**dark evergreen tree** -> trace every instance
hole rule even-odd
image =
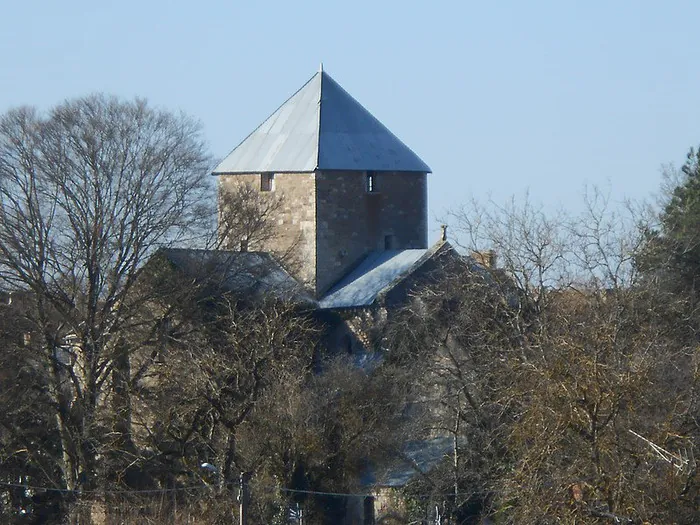
[[[680,181],[669,193],[657,227],[647,229],[645,249],[640,252],[637,262],[640,269],[648,274],[652,274],[665,279],[670,290],[678,292],[687,291],[695,295],[698,285],[697,280],[700,273],[700,149],[690,148],[686,161],[680,170]]]

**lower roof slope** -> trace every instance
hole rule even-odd
[[[269,252],[245,252],[221,250],[181,249],[168,248],[160,250],[160,254],[168,260],[177,270],[194,279],[215,284],[223,290],[237,292],[256,297],[271,296],[281,299],[310,303],[314,302],[302,285],[293,278],[275,259]]]
[[[392,250],[371,252],[357,267],[330,290],[319,302],[319,308],[326,309],[354,308],[370,306],[381,296],[408,277],[436,254],[443,249],[452,249],[448,242],[441,241],[429,249]]]
[[[162,249],[158,251],[174,268],[193,279],[214,284],[221,289],[245,294],[251,297],[271,296],[286,300],[291,300],[324,310],[368,307],[408,278],[437,255],[453,249],[447,242],[441,241],[428,249],[418,249],[375,251],[368,254],[362,262],[319,300],[315,301],[301,283],[294,279],[269,252],[245,252],[218,250],[178,249]]]
[[[405,486],[418,475],[428,473],[446,459],[450,457],[451,452],[453,452],[454,440],[452,436],[440,436],[432,439],[420,441],[412,441],[405,444],[402,453],[402,458],[383,472],[373,484],[380,487],[400,488]]]

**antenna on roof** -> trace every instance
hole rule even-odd
[[[320,62],[319,71],[319,73],[323,73],[323,62]]]

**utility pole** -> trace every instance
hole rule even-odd
[[[241,472],[239,479],[239,492],[238,496],[239,508],[239,525],[248,525],[248,511],[250,500],[250,496],[248,482],[252,476],[252,472]]]

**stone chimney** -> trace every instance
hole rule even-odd
[[[487,268],[496,268],[497,260],[497,253],[493,250],[488,250],[484,251],[473,251],[470,256],[479,264]]]

